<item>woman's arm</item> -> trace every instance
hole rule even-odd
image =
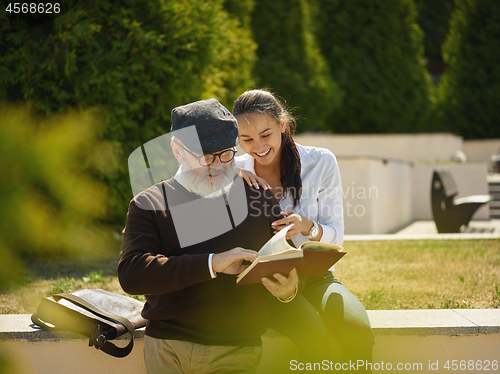
[[[285,210],[280,213],[284,218],[280,220],[273,222],[272,225],[275,234],[285,227],[289,224],[294,224],[287,232],[286,239],[291,239],[296,238],[300,233],[304,236],[308,236],[311,230],[314,225],[313,221],[296,213],[292,210]],[[309,240],[314,241],[320,241],[323,234],[323,227],[318,224],[318,234],[313,237],[309,238]]]
[[[321,187],[318,192],[317,198],[318,210],[318,223],[323,227],[323,234],[320,241],[339,245],[343,245],[344,235],[343,202],[341,177],[337,161],[333,153],[329,152],[322,157],[323,171],[320,182]]]
[[[313,169],[309,170],[303,179],[303,192],[300,202],[300,208],[295,212],[292,210],[283,210],[282,215],[286,217],[275,222],[274,228],[276,232],[285,227],[285,224],[294,224],[294,227],[289,230],[287,234],[287,239],[292,239],[297,247],[306,241],[312,240],[325,242],[339,245],[343,244],[344,231],[342,193],[342,188],[339,168],[335,156],[329,151],[325,149],[318,149],[315,153]],[[314,220],[318,225],[319,231],[318,235],[310,239],[305,237],[310,231]]]

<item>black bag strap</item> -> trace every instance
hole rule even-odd
[[[89,341],[89,345],[101,350],[106,353],[119,358],[127,356],[132,351],[134,340],[134,332],[135,328],[129,320],[123,317],[109,314],[97,308],[85,300],[75,295],[66,293],[57,294],[51,295],[54,299],[56,301],[63,299],[67,300],[80,307],[104,319],[123,325],[127,330],[131,337],[129,344],[125,347],[121,348],[108,341],[106,336],[97,327]],[[36,312],[31,317],[32,323],[53,331],[57,329],[48,325],[39,319]]]

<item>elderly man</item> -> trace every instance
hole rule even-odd
[[[256,252],[273,234],[271,223],[280,217],[280,206],[269,191],[257,190],[235,177],[233,161],[238,130],[235,118],[214,98],[181,106],[172,110],[172,132],[176,134],[171,143],[172,150],[180,165],[177,174],[172,178],[156,184],[137,195],[130,203],[118,267],[118,276],[123,289],[128,293],[147,295],[143,315],[147,320],[144,354],[148,373],[250,373],[255,372],[261,356],[261,336],[268,326],[268,290],[276,297],[286,302],[295,296],[298,279],[294,269],[287,278],[277,273],[275,282],[236,286],[236,275],[246,267],[241,262],[256,259]],[[186,136],[183,130],[196,129],[197,137]]]

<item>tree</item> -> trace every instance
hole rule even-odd
[[[127,168],[127,156],[143,143],[170,131],[170,112],[175,106],[214,96],[229,108],[240,93],[252,85],[251,72],[255,58],[255,46],[248,30],[242,28],[237,19],[222,9],[222,0],[204,1],[153,0],[146,3],[128,0],[117,3],[89,0],[80,3],[67,14],[47,24],[16,33],[9,33],[9,26],[4,11],[0,15],[0,69],[0,102],[28,102],[38,113],[48,115],[70,108],[91,109],[100,113],[104,125],[99,137],[110,141],[118,147],[120,158],[117,162],[118,173],[113,177],[106,177],[106,181],[113,191],[111,201],[113,208],[108,219],[122,227],[125,220],[128,203],[132,197]]]
[[[414,132],[425,129],[432,98],[432,85],[430,75],[425,71],[422,44],[423,35],[416,22],[416,11],[412,0],[377,1],[367,0],[352,1],[346,0],[315,0],[316,32],[322,52],[326,57],[333,78],[346,93],[341,107],[329,118],[328,125],[333,132],[356,133]]]
[[[493,0],[456,0],[456,9],[452,15],[450,23],[450,31],[443,47],[443,55],[448,67],[440,82],[438,89],[437,120],[444,130],[451,131],[466,138],[500,138],[500,106],[498,105],[500,96],[500,69],[497,64],[500,59],[500,2]]]
[[[447,35],[449,27],[449,20],[454,7],[454,0],[416,0],[416,4],[418,9],[418,23],[424,34],[424,39],[425,57],[437,60],[442,60],[441,47]]]
[[[259,62],[255,65],[254,74],[259,86],[269,88],[287,101],[290,106],[298,108],[299,125],[298,130],[311,130],[324,129],[327,120],[335,108],[339,105],[342,96],[341,92],[331,77],[326,62],[319,49],[312,31],[309,4],[306,0],[278,0],[272,1],[256,0],[251,22],[254,38],[258,45],[257,54]]]

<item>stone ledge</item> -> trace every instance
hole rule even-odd
[[[61,340],[82,339],[82,335],[69,332],[53,332],[45,330],[38,326],[32,323],[30,314],[6,314],[4,315],[0,315],[0,340],[27,340],[31,341],[44,340]],[[134,338],[144,338],[144,328],[135,330],[134,334]],[[125,339],[130,339],[128,333],[118,338],[118,340]]]
[[[372,326],[375,336],[388,335],[427,336],[434,335],[477,335],[500,334],[500,309],[443,309],[439,310],[367,310]],[[31,322],[29,313],[18,315],[0,315],[0,340],[27,340],[31,341],[44,340],[77,339],[81,339],[81,335],[70,333],[56,333],[43,330]],[[269,329],[265,336],[267,338],[281,338],[280,334]],[[134,338],[140,338],[144,337],[144,328],[135,331]],[[129,339],[127,334],[119,339]]]
[[[354,234],[344,236],[344,243],[358,241],[384,241],[407,240],[488,240],[496,240],[500,239],[500,232],[495,232],[491,233],[476,233],[438,234],[440,233],[432,234],[407,234],[403,235],[395,234]]]
[[[367,311],[372,325],[373,331],[375,335],[459,335],[484,334],[500,334],[500,309],[442,309],[438,310],[373,310]]]

